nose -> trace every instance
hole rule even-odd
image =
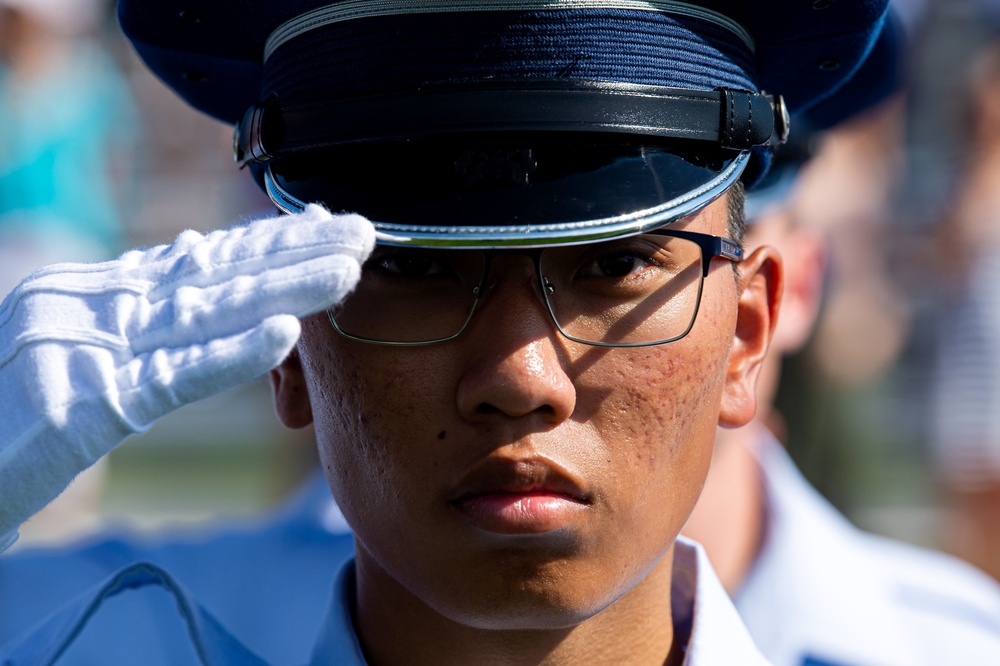
[[[538,425],[552,426],[567,420],[574,412],[576,404],[576,387],[568,374],[569,360],[564,345],[566,341],[558,332],[540,297],[534,271],[526,257],[518,259],[518,270],[494,272],[497,281],[492,284],[488,298],[481,306],[465,335],[472,351],[466,360],[457,391],[458,408],[462,417],[471,422],[481,423],[493,420],[526,419],[538,421]]]

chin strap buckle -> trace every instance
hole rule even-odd
[[[790,122],[788,112],[783,97],[745,91],[720,88],[721,100],[720,145],[725,148],[741,150],[748,150],[758,146],[783,143],[787,140]]]
[[[770,101],[774,112],[776,140],[778,144],[783,144],[787,142],[791,126],[790,115],[783,96],[779,95],[772,96],[764,92],[762,92]]]
[[[277,98],[272,98],[266,101],[256,103],[247,110],[240,122],[235,125],[233,135],[233,147],[234,159],[241,169],[251,162],[266,162],[274,157],[265,146],[264,139],[265,127],[270,129],[279,115],[273,111],[277,104]]]

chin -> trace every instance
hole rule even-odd
[[[616,599],[604,600],[600,603],[580,604],[565,599],[507,598],[472,609],[464,608],[451,615],[450,619],[461,624],[478,629],[496,631],[549,631],[570,630],[590,619],[612,604]]]
[[[505,560],[488,582],[481,577],[470,583],[470,589],[452,588],[451,601],[437,606],[437,610],[450,619],[461,624],[479,629],[505,631],[570,629],[593,617],[619,600],[631,586],[613,582],[611,572],[597,572],[588,566],[585,571],[576,571],[563,560],[539,567],[525,563],[512,568],[510,560]]]

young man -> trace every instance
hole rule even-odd
[[[200,109],[238,123],[235,151],[288,216],[210,235],[183,234],[173,246],[133,252],[108,265],[53,267],[24,282],[3,304],[3,396],[15,402],[2,448],[0,533],[9,531],[102,453],[164,412],[271,368],[279,417],[292,428],[314,423],[328,483],[355,534],[355,558],[341,570],[313,655],[315,663],[759,663],[756,653],[699,550],[677,538],[705,480],[717,426],[740,426],[754,415],[756,378],[776,317],[782,270],[775,251],[763,246],[745,257],[740,250],[741,177],[753,181],[786,123],[781,99],[745,91],[782,90],[793,107],[810,104],[843,82],[864,58],[880,26],[885,3],[835,5],[561,2],[490,5],[344,2],[325,6],[222,3],[198,9],[147,2],[121,5],[122,24],[154,71]],[[156,582],[176,595],[202,659],[254,659],[164,571],[137,564],[9,649],[13,664],[66,655],[105,599],[122,589]],[[364,214],[333,216],[309,201]]]

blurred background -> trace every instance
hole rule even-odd
[[[909,56],[905,91],[861,117],[814,140],[813,157],[792,192],[797,218],[822,232],[829,250],[823,313],[809,346],[786,363],[777,403],[784,422],[774,425],[807,478],[856,524],[871,531],[953,552],[1000,578],[1000,255],[1000,0],[893,0],[907,36]],[[231,160],[231,130],[187,107],[143,69],[116,27],[111,0],[0,0],[0,293],[5,293],[33,268],[53,261],[110,259],[126,247],[170,242],[185,227],[206,231],[271,209],[266,199]],[[61,500],[26,524],[19,546],[65,542],[109,525],[145,530],[250,518],[280,502],[316,465],[310,432],[286,432],[273,416],[269,388],[263,379],[172,414],[119,448],[105,463],[81,477]]]

